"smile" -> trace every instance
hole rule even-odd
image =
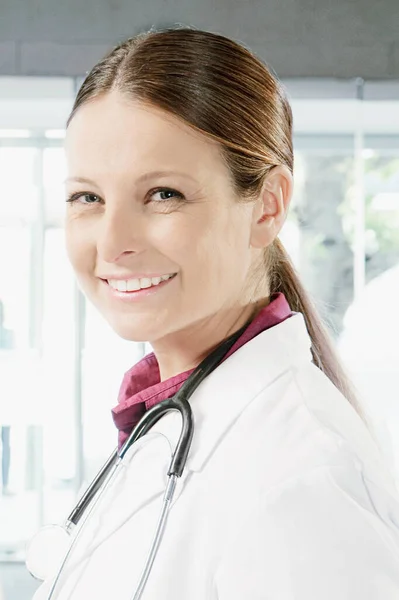
[[[123,280],[106,280],[110,287],[120,292],[131,292],[152,287],[157,286],[164,281],[166,281],[171,278],[176,274],[172,273],[157,277],[150,278],[146,278]]]
[[[153,296],[160,295],[165,287],[170,286],[177,276],[177,273],[150,278],[146,278],[122,280],[101,280],[102,285],[106,287],[107,293],[115,300],[124,302],[129,304],[146,300]]]

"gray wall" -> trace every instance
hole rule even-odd
[[[399,78],[399,0],[140,0],[0,0],[0,75],[82,75],[116,42],[143,29],[179,23],[222,33],[247,44],[274,68],[280,77],[316,77],[380,79]]]

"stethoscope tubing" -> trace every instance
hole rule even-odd
[[[188,456],[194,432],[194,425],[192,411],[188,400],[200,384],[219,364],[248,325],[247,324],[221,343],[211,354],[207,356],[188,378],[174,397],[163,401],[148,410],[135,427],[120,450],[115,450],[109,457],[66,520],[65,527],[67,532],[71,532],[82,519],[83,521],[64,558],[53,583],[47,600],[51,600],[65,566],[79,538],[83,527],[105,493],[109,489],[123,459],[132,445],[149,431],[154,424],[165,414],[171,410],[180,412],[182,419],[181,433],[171,460],[168,472],[169,481],[165,493],[161,514],[158,521],[153,541],[139,583],[131,600],[139,600],[141,596],[147,581],[164,532],[177,480],[182,475]]]
[[[148,432],[155,423],[169,410],[179,410],[182,416],[182,431],[179,439],[169,468],[168,475],[175,474],[180,477],[183,471],[191,444],[194,426],[191,408],[188,400],[193,393],[210,372],[214,370],[247,326],[247,324],[219,345],[211,354],[206,357],[185,382],[173,398],[167,399],[148,410],[135,427],[121,449],[114,451],[94,478],[89,487],[80,499],[68,517],[69,529],[76,525],[101,486],[107,475],[118,459],[123,459],[133,443]]]
[[[131,600],[140,600],[148,579],[157,553],[166,527],[167,520],[172,502],[177,480],[177,475],[170,475],[164,497],[161,513],[157,525],[153,541],[150,547],[149,555],[148,556],[136,590]]]
[[[113,468],[117,467],[118,453],[118,449],[115,449],[109,457],[106,462],[94,478],[91,483],[66,520],[66,525],[68,532],[73,531],[74,527],[78,524],[88,506],[91,502],[101,487],[105,482],[107,477]]]

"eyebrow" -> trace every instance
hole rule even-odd
[[[168,170],[160,170],[148,172],[140,176],[136,181],[139,182],[147,180],[154,177],[159,177],[171,175],[176,175],[196,181],[193,177],[187,173]],[[70,182],[87,183],[93,185],[97,184],[92,180],[84,177],[80,177],[76,176],[77,177],[69,177],[64,180],[64,183]]]

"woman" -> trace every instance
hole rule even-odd
[[[292,114],[281,85],[260,60],[243,47],[222,36],[188,28],[146,32],[121,44],[92,69],[81,87],[68,122],[66,146],[68,166],[67,250],[82,290],[121,337],[134,341],[149,341],[155,351],[126,373],[113,415],[121,446],[146,410],[175,393],[198,364],[227,337],[243,328],[242,334],[218,368],[200,386],[190,400],[196,427],[185,472],[178,483],[166,530],[142,598],[158,600],[264,600],[391,600],[399,598],[399,506],[395,484],[386,471],[321,324],[277,238],[288,212],[293,186]],[[51,597],[60,599],[132,598],[142,571],[161,507],[170,453],[180,433],[180,415],[169,412],[137,444],[118,484],[113,486],[85,526]],[[34,599],[47,598],[53,581],[46,581]]]

